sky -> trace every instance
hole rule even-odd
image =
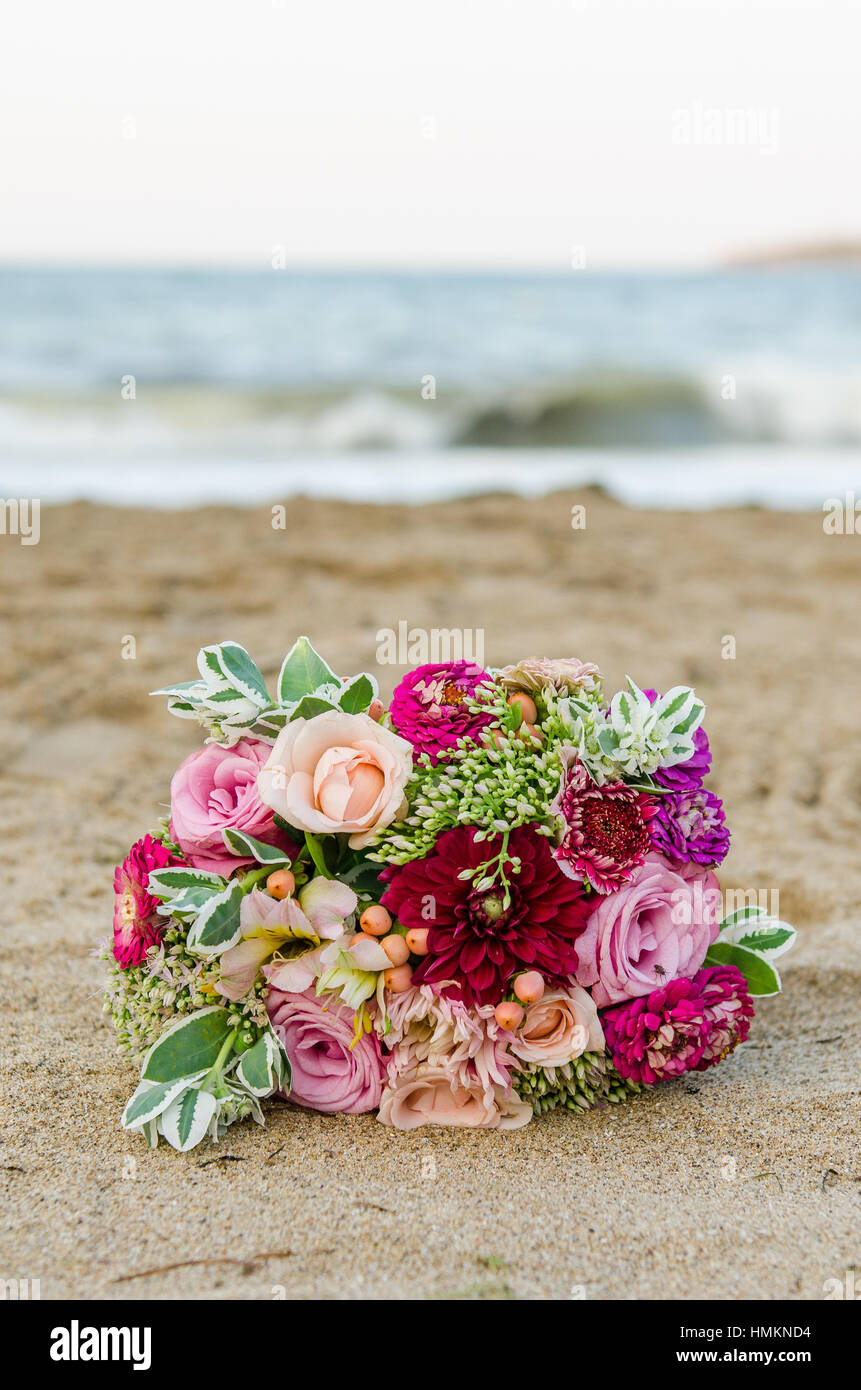
[[[161,263],[360,266],[692,267],[717,263],[731,254],[822,239],[861,238],[861,180],[857,178],[861,99],[857,70],[861,0],[427,0],[151,0],[135,5],[123,0],[51,0],[8,7],[0,36],[0,259],[76,263]]]

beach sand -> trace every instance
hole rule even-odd
[[[358,1298],[817,1299],[861,1259],[858,1150],[861,767],[857,704],[861,685],[861,538],[824,535],[821,516],[745,510],[685,515],[629,511],[594,491],[527,501],[498,496],[413,509],[292,501],[285,530],[273,530],[268,508],[160,513],[78,505],[43,510],[38,546],[0,536],[2,588],[2,924],[1,1277],[39,1279],[42,1298]],[[578,655],[598,662],[612,691],[628,672],[642,684],[694,683],[707,703],[715,773],[734,838],[721,885],[779,893],[780,913],[801,928],[798,948],[783,961],[785,996],[760,1005],[748,1044],[717,1069],[659,1087],[621,1107],[576,1118],[552,1114],[515,1133],[388,1130],[372,1116],[330,1117],[270,1103],[265,1130],[248,1123],[184,1156],[120,1133],[119,1116],[137,1075],[117,1059],[92,946],[110,931],[113,867],[166,801],[172,769],[197,744],[195,726],[169,717],[149,689],[192,676],[198,646],[229,637],[247,646],[270,675],[297,634],[307,632],[338,671],[374,667],[377,631],[404,621],[416,628],[484,628],[486,660],[499,665],[525,654]],[[570,528],[571,505],[586,504],[586,530]],[[388,695],[402,668],[379,672]],[[135,659],[122,658],[126,638],[135,638]]]

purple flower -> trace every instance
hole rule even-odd
[[[718,1063],[747,1037],[754,1010],[746,981],[735,966],[705,967],[689,979],[679,978],[649,994],[603,1012],[601,1020],[614,1065],[622,1077],[649,1085],[680,1075],[689,1070],[704,1070]]]
[[[674,791],[698,789],[711,768],[711,755],[708,737],[701,725],[694,733],[694,754],[686,762],[667,768],[660,768],[655,775],[655,780],[660,784]],[[658,693],[652,689],[648,689],[643,692],[653,705],[658,698]]]
[[[477,665],[464,661],[451,663],[422,665],[407,675],[395,689],[390,706],[391,720],[397,732],[413,744],[414,758],[426,751],[434,764],[443,752],[455,746],[461,737],[475,737],[493,720],[490,714],[475,714],[468,705],[479,685],[491,683],[491,677]]]
[[[652,842],[656,849],[671,860],[694,862],[703,866],[712,866],[721,863],[729,851],[730,835],[726,824],[721,800],[711,791],[701,787],[675,793],[670,792],[657,798],[657,812],[648,827]]]

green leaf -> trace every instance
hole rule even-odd
[[[173,1101],[162,1115],[159,1128],[163,1136],[174,1149],[184,1153],[194,1147],[202,1140],[217,1109],[217,1101],[210,1092],[191,1087]]]
[[[182,889],[208,885],[215,891],[223,891],[227,881],[222,877],[206,871],[189,867],[166,867],[151,872],[148,881],[149,891],[161,897],[168,897]]]
[[[168,704],[169,712],[179,717],[196,718],[200,702],[191,703],[186,700],[181,700],[170,698]]]
[[[783,928],[766,929],[759,932],[749,933],[739,938],[738,944],[761,953],[768,952],[778,949],[793,939],[795,934],[791,929]]]
[[[337,707],[330,701],[313,695],[309,695],[302,698],[291,712],[290,717],[291,721],[298,718],[310,719],[319,714],[333,710]]]
[[[698,726],[704,712],[704,707],[701,702],[695,701],[691,710],[687,716],[682,720],[674,725],[674,734],[681,735]]]
[[[213,683],[217,686],[223,686],[228,684],[221,669],[218,653],[220,648],[217,644],[199,649],[197,663],[201,678],[205,681],[208,691],[212,688]]]
[[[233,828],[223,828],[222,833],[226,846],[244,858],[250,856],[263,865],[289,865],[291,861],[284,851],[278,847],[264,843],[245,833]]]
[[[379,876],[382,866],[366,860],[360,860],[347,869],[338,868],[337,875],[339,881],[347,884],[358,893],[369,893],[377,899],[382,895],[388,885],[380,880]]]
[[[196,954],[206,956],[217,956],[234,944],[240,937],[240,907],[243,895],[242,883],[235,879],[230,882],[225,890],[210,898],[201,910],[188,935],[187,942],[188,949]]]
[[[599,731],[597,737],[598,744],[605,756],[610,756],[617,751],[619,744],[619,737],[615,730],[609,726],[604,726]]]
[[[179,683],[167,686],[150,692],[151,695],[181,696],[190,699],[190,692],[196,692],[201,699],[205,693],[205,687],[201,679]]]
[[[202,885],[197,887],[190,887],[182,890],[173,897],[166,899],[157,910],[160,915],[180,917],[198,916],[217,890],[207,885]]]
[[[327,878],[332,878],[332,874],[326,862],[323,846],[316,836],[309,832],[305,832],[305,841],[313,863],[318,873]]]
[[[236,1070],[236,1075],[245,1087],[255,1095],[261,1098],[272,1093],[276,1086],[276,1064],[277,1048],[273,1037],[268,1033],[264,1033],[250,1049],[243,1054]]]
[[[173,1081],[183,1078],[189,1079],[213,1068],[232,1029],[228,1009],[213,1004],[202,1009],[176,1023],[152,1045],[145,1057],[142,1069],[142,1079],[157,1082]]]
[[[688,687],[673,687],[656,705],[655,710],[659,720],[669,722],[673,715],[681,715],[682,711],[687,712],[688,702],[695,698],[692,690]]]
[[[338,703],[343,710],[349,713],[364,713],[376,695],[375,684],[367,674],[362,673],[347,683],[340,695]]]
[[[739,937],[738,944],[771,958],[784,953],[795,941],[797,934],[794,928],[779,922],[773,922],[759,929],[755,929]]]
[[[275,1052],[275,1060],[274,1067],[276,1088],[286,1093],[292,1088],[292,1067],[282,1042],[270,1024],[268,1035],[274,1044]]]
[[[724,918],[720,925],[722,931],[725,928],[733,926],[739,923],[748,921],[763,917],[768,915],[767,911],[763,906],[750,905],[736,910]]]
[[[155,1118],[163,1112],[190,1082],[203,1076],[206,1072],[199,1072],[196,1077],[184,1077],[156,1083],[141,1081],[125,1108],[121,1120],[121,1126],[125,1129],[139,1128]]]
[[[272,703],[262,675],[258,668],[245,649],[239,644],[227,641],[216,648],[220,669],[233,687],[262,708]]]
[[[218,707],[219,717],[235,715],[244,717],[248,712],[250,704],[253,710],[253,716],[250,720],[251,723],[256,718],[260,707],[248,697],[233,689],[229,688],[215,691],[208,695],[206,703]]]
[[[285,658],[279,674],[277,691],[279,703],[286,704],[298,700],[317,689],[324,682],[333,681],[337,684],[339,680],[315,650],[306,636],[301,636]]]
[[[744,946],[718,940],[711,945],[706,955],[705,965],[735,965],[745,977],[751,994],[760,997],[770,996],[780,993],[781,983],[779,973],[762,956]]]

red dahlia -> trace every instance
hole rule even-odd
[[[391,883],[381,901],[407,927],[429,927],[428,954],[413,974],[413,984],[429,983],[470,1004],[495,1004],[503,997],[512,973],[535,968],[549,981],[569,978],[578,968],[575,940],[583,930],[590,910],[579,886],[563,875],[553,859],[547,840],[530,825],[510,833],[507,854],[521,859],[520,871],[515,874],[509,862],[504,866],[510,886],[510,903],[506,906],[498,879],[488,891],[476,891],[474,879],[460,879],[461,871],[477,868],[501,853],[502,836],[475,843],[473,829],[455,828],[440,835],[429,857],[384,872]]]

